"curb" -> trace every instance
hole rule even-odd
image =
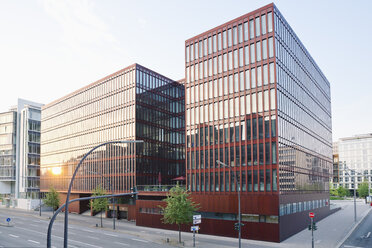
[[[341,246],[352,233],[360,224],[367,216],[369,213],[370,211],[371,213],[372,208],[368,209],[370,210],[365,211],[366,213],[351,229],[345,236],[336,246],[337,248],[341,248]]]

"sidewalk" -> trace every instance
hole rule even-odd
[[[344,200],[342,201],[331,201],[342,209],[322,220],[317,222],[318,230],[314,232],[315,248],[329,248],[336,247],[349,233],[355,225],[354,220],[354,208],[352,200]],[[193,234],[190,232],[182,232],[182,239],[184,246],[177,243],[178,239],[178,232],[169,230],[136,226],[134,222],[129,222],[125,220],[119,220],[117,223],[117,228],[114,232],[133,235],[160,244],[167,244],[167,239],[169,239],[170,245],[178,247],[192,247]],[[306,229],[280,243],[276,243],[260,241],[242,239],[242,247],[248,247],[253,248],[277,247],[286,248],[311,247],[311,231]],[[204,247],[208,248],[217,247],[237,247],[238,239],[225,237],[200,234],[196,234],[196,247]],[[75,225],[94,227],[98,217],[91,217],[74,214],[69,214],[70,224]],[[357,223],[366,216],[372,208],[361,200],[357,200]],[[38,212],[17,210],[25,215],[33,215],[34,217],[47,220],[52,213],[50,212],[43,212],[42,217],[38,217]],[[112,231],[112,219],[104,219],[104,227],[100,230]],[[62,224],[63,220],[63,214],[59,215],[56,222]]]

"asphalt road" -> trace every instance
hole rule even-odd
[[[69,227],[69,247],[87,247],[91,248],[118,247],[164,247],[164,244],[158,244],[142,238],[138,235],[131,235],[118,232],[108,228],[101,229],[95,227],[95,223],[100,221],[96,218],[90,218],[82,216],[69,215],[71,216]],[[46,235],[49,222],[48,217],[40,218],[35,214],[31,215],[18,211],[15,211],[0,209],[0,247],[46,247]],[[63,224],[61,215],[58,221],[54,223],[52,235],[52,247],[63,247]],[[9,216],[11,219],[10,226],[7,226],[5,221]],[[111,222],[105,221],[106,228],[110,226]]]
[[[355,248],[368,247],[372,247],[372,212],[369,212],[368,216],[367,216],[353,232],[348,238],[341,246],[343,248]]]

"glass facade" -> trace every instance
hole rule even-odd
[[[328,206],[329,179],[332,165],[332,137],[330,84],[311,56],[275,6],[271,4],[213,29],[186,41],[185,47],[186,55],[186,162],[187,188],[197,195],[206,193],[214,195],[237,191],[237,182],[241,184],[242,197],[269,196],[279,196],[277,214],[286,215]],[[201,53],[205,56],[195,57],[189,47],[217,36],[217,47],[221,48],[215,52]],[[219,160],[233,168],[221,168],[215,161]],[[279,213],[280,209],[288,204],[290,209]],[[295,198],[289,195],[301,195],[302,200]],[[252,214],[260,214],[258,210],[253,210]],[[204,44],[204,49],[209,49],[209,44]],[[215,64],[208,63],[215,60]]]
[[[94,151],[85,161],[81,167],[73,186],[73,192],[90,193],[98,184],[102,184],[107,189],[113,188],[114,192],[121,192],[130,191],[132,187],[143,184],[157,184],[164,178],[162,183],[170,183],[172,178],[182,175],[183,153],[183,138],[178,135],[182,127],[183,116],[179,114],[180,109],[178,105],[183,103],[184,95],[183,86],[169,79],[139,65],[135,64],[81,89],[69,95],[47,105],[42,109],[41,164],[41,189],[46,192],[52,184],[58,191],[66,191],[71,177],[75,167],[83,156],[94,147],[105,142],[123,140],[145,140],[144,144],[135,145],[121,144],[104,146]]]
[[[370,187],[372,187],[372,134],[365,134],[363,135],[357,135],[353,137],[347,138],[343,138],[339,139],[338,144],[338,164],[339,182],[334,186],[342,186],[350,190],[355,188],[357,189],[362,182],[368,182]],[[335,163],[337,165],[336,160]]]
[[[274,13],[275,47],[277,87],[278,135],[279,171],[279,183],[280,193],[285,194],[297,193],[328,192],[329,188],[329,181],[332,165],[332,137],[331,114],[330,84],[308,52],[276,7]]]
[[[17,114],[14,110],[9,112],[3,113],[0,114],[0,183],[1,187],[0,194],[7,194],[14,193],[14,184],[13,186],[13,190],[11,190],[11,184],[13,184],[16,179],[16,138]]]
[[[273,31],[266,28],[273,26],[272,12],[262,11],[259,17],[249,16],[215,29],[186,42],[186,153],[187,181],[188,189],[195,192],[233,192],[237,190],[238,180],[244,195],[255,192],[277,192],[278,188],[277,179],[277,147],[275,75],[273,45]],[[216,37],[217,47],[222,48],[212,53],[204,53],[203,57],[196,58],[188,47],[198,43],[211,36]],[[217,62],[200,70],[194,70],[212,59]],[[234,169],[223,168],[216,163],[217,159],[231,166]],[[208,43],[203,49],[209,49]],[[225,37],[227,33],[227,46]]]

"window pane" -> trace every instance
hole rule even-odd
[[[228,59],[229,67],[228,65],[229,69],[230,70],[232,70],[233,68],[233,66],[232,53],[231,50],[228,54]]]
[[[268,40],[269,50],[269,56],[270,58],[274,56],[273,40],[273,39],[271,36]]]
[[[244,50],[245,54],[245,65],[248,65],[249,63],[249,46],[245,46]]]
[[[247,41],[248,39],[248,22],[245,22],[244,25],[244,40]]]
[[[261,44],[262,43],[258,42],[256,44],[257,60],[257,61],[261,61]]]
[[[243,34],[242,25],[241,23],[238,27],[239,42],[240,43],[244,42],[243,41]]]
[[[208,53],[208,48],[207,39],[204,39],[204,55],[205,57]]]
[[[271,182],[270,175],[270,171],[268,168],[266,171],[266,191],[271,191]]]
[[[213,51],[214,53],[217,52],[217,38],[215,34],[213,37]]]
[[[243,48],[240,48],[239,51],[239,67],[241,67],[245,64],[244,63]]]
[[[267,41],[266,39],[262,41],[262,52],[263,50],[262,54],[262,58],[263,60],[267,59]]]
[[[218,50],[219,52],[222,48],[221,33],[218,33],[217,41],[218,45]]]
[[[252,88],[255,88],[256,86],[256,72],[255,68],[252,68],[251,71],[251,82]]]
[[[272,24],[272,12],[269,12],[268,15],[268,32],[272,32],[273,31]]]
[[[186,49],[186,62],[189,62],[189,46],[187,46]]]
[[[250,62],[253,63],[255,62],[255,47],[254,43],[250,45]]]
[[[266,34],[266,15],[262,15],[261,18],[262,32],[262,34]]]
[[[233,29],[233,44],[236,45],[238,40],[237,28],[236,25]]]
[[[211,54],[212,52],[212,38],[210,37],[208,37],[208,54]]]
[[[270,68],[270,83],[274,83],[275,82],[275,78],[274,74],[275,76],[274,71],[275,73],[274,68],[274,63],[270,63],[269,67],[270,66],[269,70]]]
[[[250,39],[253,39],[254,37],[254,20],[253,19],[249,21],[249,27]]]
[[[249,70],[246,70],[245,73],[246,87],[246,89],[250,89],[250,79]]]
[[[263,86],[262,85],[262,67],[260,66],[258,67],[257,68],[257,87]]]
[[[255,20],[256,26],[256,37],[260,36],[260,19],[258,16]]]
[[[238,68],[238,64],[239,66],[238,61],[238,50],[234,50],[234,67],[235,69]]]
[[[263,84],[266,85],[268,84],[268,66],[266,63],[263,67]]]
[[[226,49],[227,47],[227,38],[226,31],[223,31],[223,49]]]
[[[232,33],[231,29],[228,29],[228,47],[231,47],[232,43]]]

